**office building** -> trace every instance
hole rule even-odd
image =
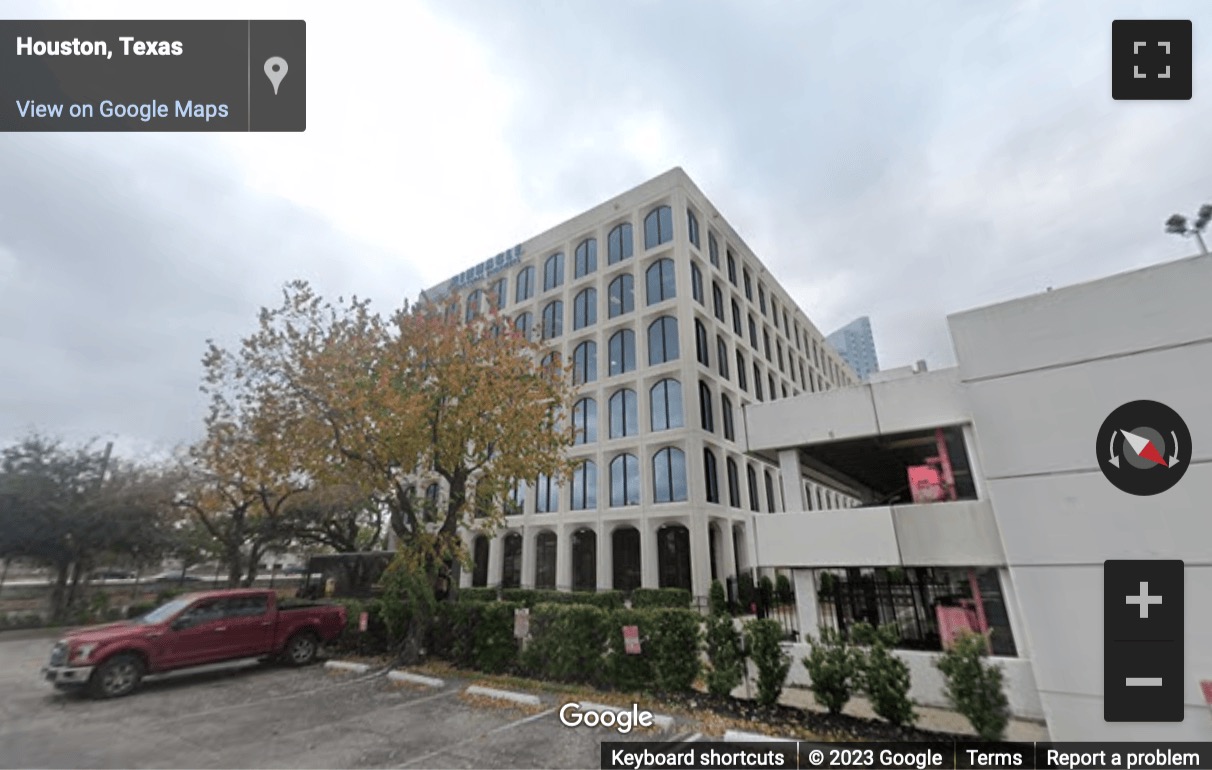
[[[872,373],[876,372],[879,368],[870,321],[866,315],[853,321],[826,337],[826,340],[854,370],[862,381],[867,381]]]
[[[856,375],[682,169],[674,169],[518,245],[425,292],[422,299],[437,301],[456,294],[474,306],[494,298],[505,299],[499,310],[519,328],[542,339],[574,366],[577,392],[571,418],[581,437],[569,454],[581,464],[569,482],[539,478],[521,488],[517,501],[519,510],[494,537],[467,533],[475,568],[463,576],[463,585],[585,589],[683,587],[704,598],[713,579],[726,580],[755,565],[753,520],[784,509],[778,464],[746,453],[742,410],[751,403],[770,403],[857,383]]]

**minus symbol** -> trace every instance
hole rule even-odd
[[[1163,679],[1159,677],[1152,678],[1136,677],[1138,678],[1128,677],[1126,680],[1126,686],[1131,687],[1159,687],[1163,686]]]

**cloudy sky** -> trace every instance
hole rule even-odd
[[[864,313],[871,316],[882,366],[953,363],[945,314],[1194,253],[1194,243],[1163,234],[1163,220],[1209,200],[1212,8],[1200,2],[895,2],[891,0],[610,0],[397,0],[388,3],[257,3],[257,18],[304,18],[308,23],[308,130],[302,134],[9,134],[0,142],[0,443],[35,429],[74,439],[113,438],[130,453],[162,449],[197,437],[204,405],[197,389],[206,339],[233,343],[253,328],[258,307],[275,304],[284,281],[306,277],[324,293],[369,296],[383,311],[454,273],[676,165],[685,169],[826,333]],[[1195,98],[1189,102],[1113,102],[1110,97],[1110,21],[1157,17],[1195,20]],[[114,1],[103,4],[6,2],[9,18],[166,18],[167,4]],[[248,3],[182,2],[170,6],[177,18],[248,18]]]

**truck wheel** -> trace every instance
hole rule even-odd
[[[284,650],[284,659],[292,666],[303,666],[312,663],[316,658],[318,651],[318,641],[315,635],[310,632],[300,632],[289,639]]]
[[[89,682],[89,692],[95,698],[114,698],[128,695],[137,688],[144,674],[144,664],[136,654],[120,654],[106,660],[93,673]]]

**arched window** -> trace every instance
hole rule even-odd
[[[502,588],[516,588],[520,586],[521,578],[521,569],[523,542],[521,534],[514,532],[506,535],[504,541]]]
[[[609,366],[609,376],[616,376],[632,371],[636,368],[635,335],[631,329],[622,329],[613,334],[608,342]]]
[[[776,506],[775,487],[773,477],[770,471],[765,471],[764,476],[767,501],[767,511],[771,513],[776,512]]]
[[[609,438],[617,438],[638,435],[638,406],[636,392],[627,388],[613,394],[608,402],[609,412]]]
[[[459,312],[459,303],[453,302],[447,306],[445,313],[445,320],[449,323],[457,321],[457,319]]]
[[[712,265],[717,268],[719,267],[719,249],[715,234],[709,231],[708,238],[709,259]]]
[[[598,473],[596,464],[592,461],[586,460],[576,467],[573,472],[572,479],[571,508],[575,510],[588,510],[597,508],[597,491]]]
[[[755,468],[751,465],[747,465],[747,477],[749,492],[749,499],[750,509],[755,512],[760,512],[758,483]]]
[[[738,337],[742,336],[742,315],[738,304],[735,299],[731,301],[732,323],[733,331]]]
[[[726,380],[729,379],[729,360],[727,344],[722,335],[717,335],[717,363],[720,376]]]
[[[608,287],[608,298],[609,304],[608,317],[613,318],[634,311],[634,280],[632,274],[624,274],[615,278]]]
[[[696,248],[700,247],[700,242],[698,221],[693,211],[687,209],[688,239]]]
[[[741,508],[741,495],[739,485],[739,476],[737,464],[733,459],[727,458],[727,471],[729,490],[729,505],[734,508]]]
[[[596,239],[588,238],[581,242],[577,247],[574,253],[574,278],[580,278],[596,271],[597,267]]]
[[[649,365],[657,365],[675,360],[679,357],[678,331],[676,318],[672,316],[662,316],[654,321],[648,328],[648,353]]]
[[[764,287],[759,283],[758,291],[760,312],[765,315],[767,311],[766,295]]]
[[[622,223],[611,230],[608,236],[608,264],[612,265],[629,258],[633,255],[633,229],[631,223]]]
[[[755,362],[753,365],[753,374],[756,398],[760,401],[764,401],[764,396],[763,385],[761,375],[761,371],[759,365]]]
[[[503,309],[507,301],[507,278],[503,277],[495,281],[490,292],[489,299],[493,307],[498,310]]]
[[[657,452],[653,458],[654,502],[659,503],[678,502],[687,500],[685,458],[681,449],[674,447],[667,447]]]
[[[672,212],[670,206],[661,206],[652,210],[645,218],[644,226],[645,230],[645,248],[650,249],[672,240],[673,235]]]
[[[553,590],[556,586],[556,568],[558,549],[558,543],[556,534],[550,531],[542,531],[535,537],[535,588],[539,590]]]
[[[651,305],[674,298],[676,294],[674,264],[672,260],[666,258],[659,260],[651,265],[646,271],[647,304]]]
[[[730,250],[726,250],[727,267],[728,279],[733,286],[737,286],[738,284],[735,258]]]
[[[668,378],[660,381],[651,388],[650,395],[651,430],[660,431],[680,428],[684,426],[682,394],[680,382],[676,379]]]
[[[597,539],[596,534],[592,529],[582,528],[574,532],[572,536],[572,591],[594,591],[597,586]]]
[[[596,343],[592,341],[581,342],[574,350],[573,379],[573,385],[581,385],[597,380],[597,352]]]
[[[615,457],[610,464],[610,507],[637,506],[640,502],[640,477],[638,460],[634,455],[624,454]]]
[[[515,327],[519,333],[527,340],[531,339],[533,328],[533,314],[530,312],[524,312],[515,319]]]
[[[699,386],[700,417],[701,427],[708,432],[714,432],[714,426],[712,396],[710,388],[705,381],[700,381]]]
[[[627,592],[641,587],[641,539],[638,530],[631,526],[620,526],[611,533],[612,567],[612,585],[615,590]]]
[[[747,268],[743,270],[743,280],[744,292],[747,300],[751,302],[753,301],[752,286],[751,274]]]
[[[708,337],[707,332],[704,326],[700,321],[696,319],[695,324],[696,357],[699,364],[708,367],[710,366]]]
[[[769,329],[763,329],[764,354],[767,361],[773,361],[772,357],[770,340]]]
[[[738,349],[736,352],[736,361],[738,376],[738,384],[743,392],[748,392],[747,372],[746,363],[743,353]]]
[[[561,357],[560,352],[551,352],[542,358],[540,365],[544,370],[555,370],[562,366]],[[558,372],[551,372],[554,374],[558,374]]]
[[[542,339],[552,339],[562,335],[563,329],[563,304],[561,300],[556,300],[549,303],[544,307],[542,317]]]
[[[693,262],[691,264],[692,292],[693,299],[701,305],[704,304],[704,299],[703,280],[702,273],[697,263]]]
[[[536,485],[536,512],[541,513],[553,512],[558,509],[559,501],[559,487],[555,479],[547,475],[539,474]]]
[[[730,399],[727,395],[721,395],[721,405],[723,428],[724,437],[728,440],[735,440],[735,434],[732,403]]]
[[[483,290],[476,289],[471,292],[468,298],[465,311],[465,322],[469,322],[479,315],[482,309],[482,304],[484,300]]]
[[[517,277],[515,291],[515,302],[522,302],[530,299],[534,296],[535,280],[535,267],[529,266],[519,272]]]
[[[770,397],[772,401],[777,399],[778,395],[776,389],[775,381],[772,374],[768,374],[767,378],[768,382]]]
[[[543,290],[548,291],[553,289],[562,285],[564,281],[564,257],[563,253],[557,253],[550,256],[546,261],[544,265],[544,273]]]
[[[479,535],[474,540],[473,548],[474,564],[472,583],[472,587],[487,587],[487,582],[489,555],[489,541],[487,537],[483,535]]]
[[[705,490],[707,502],[712,503],[720,503],[718,471],[717,462],[714,452],[709,448],[704,448],[703,452],[704,456],[704,466]]]
[[[577,294],[574,299],[574,330],[578,330],[596,324],[597,297],[595,288],[586,288]]]
[[[719,283],[713,281],[713,309],[716,319],[722,322],[726,322],[723,294]]]
[[[572,410],[573,419],[574,441],[575,445],[597,442],[597,404],[595,399],[586,397],[577,401]]]

